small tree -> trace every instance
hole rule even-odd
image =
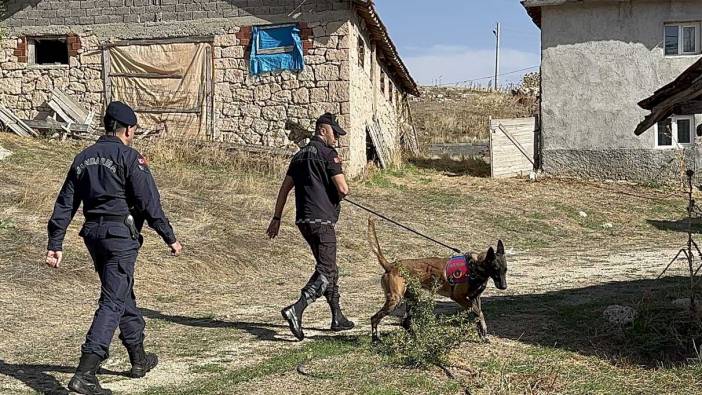
[[[520,88],[523,94],[536,95],[540,92],[540,72],[531,72],[533,73],[528,73],[523,76]]]

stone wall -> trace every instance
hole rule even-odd
[[[341,126],[348,128],[349,104],[348,18],[334,21],[304,23],[302,36],[310,36],[313,43],[306,52],[304,70],[300,72],[286,71],[255,76],[250,75],[247,50],[250,32],[246,27],[233,27],[227,34],[216,37],[214,42],[215,86],[215,127],[217,139],[231,142],[283,147],[294,145],[298,136],[290,136],[290,129],[285,127],[287,121],[313,132],[315,119],[325,112],[337,114]]]
[[[221,140],[281,147],[295,144],[285,126],[288,120],[312,132],[315,118],[327,111],[338,114],[342,126],[348,127],[349,104],[348,91],[348,52],[346,36],[351,12],[348,2],[341,0],[309,0],[293,15],[262,15],[180,22],[101,24],[85,27],[70,25],[31,26],[23,23],[35,23],[38,14],[50,15],[58,1],[45,0],[17,11],[5,21],[6,25],[21,25],[8,27],[0,55],[0,101],[23,118],[38,118],[50,110],[44,104],[52,87],[61,89],[98,113],[104,109],[104,89],[102,79],[102,58],[100,44],[118,40],[183,37],[213,37],[214,74],[213,79],[215,98],[214,114],[216,138]],[[298,23],[303,31],[306,69],[300,73],[286,72],[255,76],[249,74],[248,50],[252,25]],[[65,36],[71,49],[70,64],[45,66],[28,64],[26,37]],[[301,4],[297,1],[269,0],[215,1],[193,3],[202,8],[205,3],[248,4],[259,3],[267,7],[260,12],[281,12],[271,4],[284,5],[288,13]],[[89,2],[67,2],[67,4],[82,3],[84,8]]]
[[[374,121],[374,116],[379,122],[382,132],[386,134],[386,141],[393,143],[392,150],[399,154],[399,133],[400,110],[405,98],[397,89],[393,89],[393,99],[390,103],[389,88],[390,84],[396,87],[396,83],[390,76],[387,69],[381,63],[376,49],[371,43],[363,21],[359,17],[354,17],[351,31],[350,44],[350,67],[351,75],[350,94],[351,116],[350,123],[353,130],[358,132],[352,138],[352,145],[359,148],[353,150],[350,154],[356,172],[362,171],[367,161],[365,149],[367,142],[366,126]],[[362,67],[359,62],[360,57],[359,40],[363,42],[364,53]],[[380,89],[381,73],[385,73],[385,93]]]
[[[52,89],[59,89],[76,98],[88,108],[99,114],[103,109],[102,59],[97,38],[89,34],[73,35],[67,38],[72,46],[68,65],[27,65],[26,60],[26,51],[27,41],[21,37],[10,34],[0,44],[0,102],[12,110],[22,119],[40,118],[51,111],[45,103]],[[24,58],[24,62],[19,62]]]
[[[298,8],[301,2],[297,0],[7,0],[4,24],[9,27],[63,25],[86,25],[116,23],[135,23],[185,21],[220,18],[229,18],[268,15],[288,15],[297,8],[297,12],[321,12],[348,8],[348,2],[343,0],[320,0],[308,1]]]
[[[652,130],[636,137],[632,132],[647,113],[636,104],[671,81],[698,59],[700,55],[690,56],[664,56],[663,45],[664,24],[668,22],[691,21],[702,21],[702,10],[695,1],[629,2],[583,2],[542,8],[542,114],[544,170],[550,174],[580,175],[589,177],[660,181],[665,175],[677,174],[677,164],[669,158],[681,155],[672,149],[655,149],[655,136]]]
[[[346,0],[314,0],[305,2],[295,13],[291,13],[301,2],[288,0],[225,0],[210,1],[160,0],[160,11],[144,6],[141,22],[126,16],[138,14],[135,8],[143,7],[138,0],[124,0],[104,2],[44,0],[25,2],[10,2],[5,39],[1,42],[0,63],[0,102],[16,112],[19,117],[28,119],[41,117],[50,110],[43,104],[53,87],[70,94],[99,115],[104,109],[101,44],[119,40],[185,37],[209,37],[213,44],[214,138],[222,141],[278,147],[293,146],[302,136],[293,132],[297,125],[311,135],[316,117],[327,111],[337,114],[341,124],[350,134],[342,140],[341,152],[347,174],[358,175],[366,164],[366,125],[376,113],[385,131],[395,133],[397,120],[394,109],[373,84],[380,74],[380,67],[374,57],[374,75],[370,75],[370,66],[362,77],[354,67],[358,60],[353,59],[360,21]],[[305,53],[305,69],[299,73],[286,71],[258,76],[250,76],[248,57],[252,25],[296,23],[301,27]],[[66,37],[71,53],[69,65],[45,66],[27,64],[26,37],[39,37],[48,35]],[[166,6],[180,10],[184,5],[189,21],[180,21],[178,15],[165,17]],[[114,18],[93,25],[89,19],[80,19],[86,15],[122,16],[121,21]],[[145,22],[152,13],[165,12],[157,22]],[[44,22],[42,17],[66,24],[31,25]],[[208,8],[215,7],[217,18],[209,19]],[[103,13],[91,12],[100,2]],[[397,141],[394,133],[389,141]],[[236,16],[224,18],[229,12]]]

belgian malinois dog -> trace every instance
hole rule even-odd
[[[384,305],[371,319],[373,340],[379,340],[378,325],[382,319],[395,310],[403,299],[407,290],[407,280],[401,275],[401,270],[418,279],[424,289],[431,289],[438,283],[437,293],[450,298],[466,309],[471,309],[478,317],[477,329],[480,337],[483,341],[487,341],[487,327],[481,306],[480,296],[487,286],[488,280],[492,278],[496,287],[501,290],[507,289],[506,275],[507,271],[507,265],[503,243],[500,239],[497,244],[497,252],[491,246],[485,253],[477,254],[469,253],[465,255],[469,270],[469,275],[467,281],[463,283],[452,285],[446,279],[445,270],[447,263],[447,259],[437,257],[401,260],[391,263],[383,255],[376,233],[374,221],[369,217],[368,224],[368,236],[370,247],[385,271],[382,277],[382,283],[386,300]],[[408,327],[406,320],[402,326]]]

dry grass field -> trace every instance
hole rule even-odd
[[[685,267],[680,262],[660,281],[654,280],[684,240],[682,234],[657,230],[646,221],[676,219],[683,215],[684,199],[679,191],[626,184],[547,179],[531,182],[523,179],[495,180],[483,178],[476,163],[421,160],[397,169],[370,173],[366,179],[350,182],[354,199],[465,250],[482,250],[502,239],[509,253],[508,291],[500,292],[490,285],[482,302],[492,340],[489,344],[478,342],[472,326],[461,345],[450,352],[445,367],[412,368],[371,345],[369,318],[383,303],[379,266],[366,245],[366,213],[345,205],[338,225],[342,304],[359,327],[341,337],[329,331],[329,311],[323,300],[305,312],[307,340],[295,343],[278,310],[296,298],[313,267],[312,259],[293,223],[292,199],[288,205],[280,238],[272,242],[263,237],[285,163],[269,158],[240,157],[216,148],[202,148],[165,141],[137,147],[149,156],[167,212],[185,248],[183,256],[173,259],[153,231],[146,231],[137,269],[136,294],[147,321],[147,347],[159,353],[161,364],[144,379],[132,380],[122,375],[129,365],[126,353],[116,340],[99,378],[116,393],[177,394],[302,394],[306,393],[391,394],[702,393],[702,362],[695,350],[702,342],[702,327],[689,313],[671,302],[686,295]],[[96,303],[100,287],[78,232],[83,217],[78,214],[66,237],[64,267],[54,271],[42,265],[46,242],[46,223],[69,162],[82,145],[27,139],[0,133],[0,145],[14,152],[0,166],[0,393],[65,393]],[[387,257],[449,256],[449,252],[380,221],[378,234]],[[639,312],[633,323],[622,327],[604,320],[603,309],[612,304],[631,306]],[[452,302],[439,298],[437,308],[439,314],[461,314]],[[390,318],[380,328],[384,333],[403,330]]]
[[[471,143],[488,140],[488,133],[489,117],[498,118],[516,118],[533,116],[538,107],[535,96],[514,96],[510,93],[489,91],[455,87],[421,87],[421,97],[411,99],[410,103],[415,125],[422,145],[438,143]]]

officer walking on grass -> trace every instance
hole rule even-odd
[[[341,161],[334,147],[338,137],[346,134],[332,114],[326,113],[317,120],[315,134],[308,145],[300,150],[293,158],[279,192],[273,218],[266,232],[270,238],[275,238],[279,232],[281,217],[290,191],[295,188],[296,212],[296,223],[302,235],[310,247],[316,261],[315,272],[303,288],[299,300],[281,311],[284,319],[288,321],[291,330],[297,339],[303,340],[302,317],[304,310],[319,297],[324,295],[331,309],[332,317],[331,330],[336,331],[351,330],[355,324],[346,318],[341,310],[339,302],[338,272],[336,258],[336,242],[335,225],[339,217],[341,200],[350,193],[342,170]]]
[[[145,158],[130,146],[137,128],[137,116],[131,108],[120,102],[113,102],[108,105],[104,119],[106,134],[94,144],[76,156],[55,204],[53,214],[48,224],[48,248],[46,262],[49,267],[58,268],[62,261],[62,246],[67,227],[82,202],[85,222],[80,232],[93,261],[101,283],[99,305],[83,346],[79,365],[68,389],[83,394],[112,394],[110,390],[101,387],[96,376],[99,366],[109,356],[109,347],[115,330],[119,327],[121,341],[127,349],[132,367],[130,375],[135,378],[142,377],[157,365],[158,360],[155,354],[145,352],[143,344],[145,322],[137,306],[133,289],[136,258],[143,241],[140,233],[144,220],[160,235],[175,256],[180,254],[182,247],[161,207],[159,193]]]

